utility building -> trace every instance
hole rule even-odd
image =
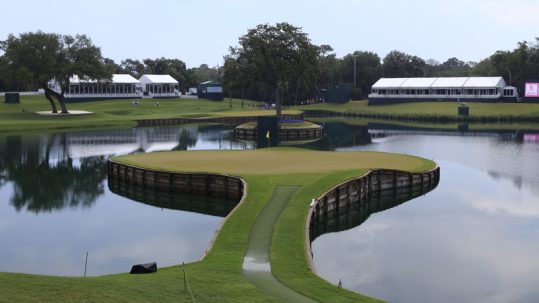
[[[369,105],[386,104],[409,102],[434,101],[469,101],[484,102],[517,101],[518,96],[516,88],[511,86],[507,86],[502,77],[439,77],[437,78],[380,78],[372,87],[371,94],[369,94]]]
[[[208,81],[200,83],[197,89],[197,94],[199,99],[206,99],[216,101],[220,101],[224,100],[223,92],[223,88],[221,84],[217,82],[213,81]]]

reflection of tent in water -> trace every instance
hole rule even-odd
[[[191,126],[187,127],[161,128],[137,128],[124,130],[79,132],[67,134],[67,140],[69,151],[72,156],[84,156],[110,154],[125,154],[140,151],[148,152],[166,150],[182,150],[195,145],[197,140],[198,130],[198,126]]]
[[[126,183],[116,181],[112,178],[108,178],[108,182],[109,190],[114,193],[132,200],[157,207],[183,211],[194,212],[213,216],[226,217],[231,210],[236,206],[239,201],[234,199],[202,195],[178,193],[163,191],[158,191]]]

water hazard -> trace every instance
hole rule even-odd
[[[372,124],[366,129],[369,135],[359,144],[350,144],[353,138],[344,136],[337,142],[347,142],[336,150],[362,150],[387,151],[412,154],[435,160],[442,167],[440,183],[434,191],[386,211],[373,214],[360,225],[341,232],[322,234],[312,244],[315,264],[318,274],[335,284],[341,279],[343,287],[392,302],[538,302],[539,294],[536,286],[539,282],[539,198],[539,144],[535,141],[537,131],[470,132],[462,133],[457,130],[417,130]]]
[[[107,184],[106,160],[112,155],[165,150],[253,148],[246,144],[231,140],[231,129],[223,126],[191,126],[171,128],[154,128],[45,134],[0,135],[0,243],[0,271],[58,275],[82,276],[84,272],[85,254],[89,252],[87,275],[98,275],[130,271],[130,265],[154,261],[160,266],[170,265],[197,260],[203,255],[223,219],[234,206],[237,201],[207,197],[160,193],[146,191],[120,184]]]
[[[386,207],[370,212],[352,213],[337,225],[319,225],[312,246],[317,273],[334,284],[341,280],[343,287],[392,302],[537,302],[539,298],[539,190],[539,128],[517,131],[510,128],[493,131],[472,126],[424,128],[398,126],[354,120],[325,123],[325,137],[318,141],[306,143],[302,147],[320,150],[373,150],[412,154],[435,160],[442,167],[440,183],[434,190],[411,200],[384,200]],[[254,143],[235,141],[230,126],[187,126],[168,128],[156,128],[47,134],[0,135],[0,242],[0,271],[79,276],[83,274],[85,252],[89,252],[88,275],[127,272],[132,264],[155,261],[161,266],[196,260],[203,254],[223,219],[234,204],[188,196],[176,196],[146,191],[106,182],[105,162],[111,155],[163,150],[212,149],[253,149]]]

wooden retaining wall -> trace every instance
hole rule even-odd
[[[309,209],[306,221],[305,232],[306,243],[309,265],[312,271],[316,272],[312,258],[311,243],[313,239],[311,237],[315,232],[311,231],[319,222],[324,220],[328,221],[332,217],[339,217],[339,212],[346,212],[354,205],[361,207],[368,202],[368,198],[372,195],[379,195],[381,191],[391,189],[409,188],[412,193],[421,190],[426,192],[428,188],[432,188],[438,184],[440,176],[440,169],[437,165],[437,167],[429,171],[421,173],[412,173],[395,170],[378,169],[370,171],[362,176],[344,182],[334,187],[326,192],[312,203]]]
[[[213,117],[199,118],[177,118],[155,119],[149,119],[135,120],[137,127],[167,126],[187,124],[196,123],[210,123],[233,124],[238,125],[243,123],[252,122],[257,120],[257,116],[248,116],[244,117],[219,117],[211,118]],[[302,112],[301,114],[282,114],[282,119],[291,120],[304,120],[304,116]]]
[[[239,177],[215,174],[195,173],[181,173],[161,171],[141,168],[124,164],[109,160],[107,164],[108,172],[108,178],[117,181],[124,182],[152,189],[183,193],[200,194],[237,199],[241,199],[243,195],[243,183]]]
[[[319,128],[289,129],[279,129],[279,141],[295,141],[312,140],[321,138],[323,134],[323,128],[321,125]],[[234,130],[234,135],[236,139],[242,140],[257,141],[258,131],[256,128],[246,128],[236,127]]]

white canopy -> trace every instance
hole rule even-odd
[[[112,83],[131,84],[139,84],[140,82],[135,78],[128,74],[113,74],[112,77]],[[76,75],[70,78],[70,84],[89,83],[94,83],[99,81],[92,79],[85,80],[82,80]]]
[[[506,86],[504,79],[501,77],[440,77],[436,78],[381,78],[371,87],[374,89],[416,88],[479,88],[502,87]]]
[[[463,87],[463,86],[469,78],[470,77],[441,77],[443,78],[438,78],[433,84],[430,88],[459,88]]]
[[[381,78],[374,84],[372,88],[400,88],[401,86],[408,78]]]
[[[169,75],[144,74],[139,80],[142,83],[146,83],[165,84],[179,84],[179,82]]]
[[[463,86],[463,87],[468,88],[476,88],[495,87],[502,87],[506,86],[504,79],[501,77],[470,77]]]
[[[401,84],[401,88],[428,88],[438,79],[436,78],[407,78],[405,82]]]

